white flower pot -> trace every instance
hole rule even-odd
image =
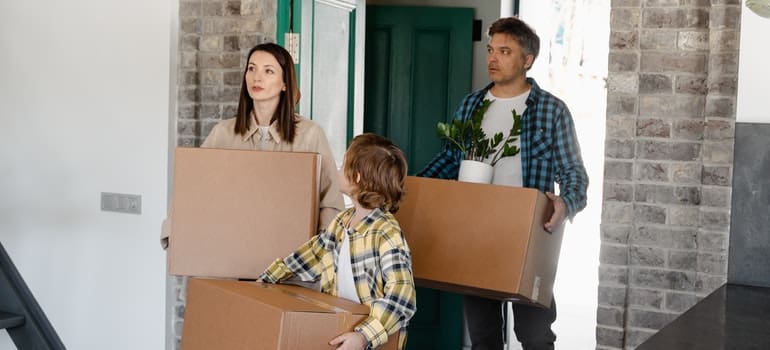
[[[486,163],[470,160],[463,160],[460,164],[458,179],[459,181],[490,184],[493,178],[494,170],[492,166]]]

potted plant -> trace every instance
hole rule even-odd
[[[455,119],[447,123],[439,122],[437,126],[439,136],[447,140],[461,152],[464,158],[460,165],[458,180],[463,181],[485,183],[491,183],[494,165],[502,158],[516,155],[521,151],[514,144],[521,132],[521,116],[513,109],[512,114],[514,122],[508,136],[504,136],[503,133],[497,133],[490,138],[486,135],[481,126],[482,120],[484,115],[493,101],[484,100],[478,108],[473,112],[472,117],[464,121]],[[487,159],[490,163],[484,163]]]

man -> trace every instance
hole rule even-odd
[[[459,105],[454,117],[464,120],[469,119],[484,99],[494,100],[484,115],[482,127],[488,136],[502,131],[505,137],[513,125],[512,110],[522,115],[522,128],[519,141],[521,152],[515,156],[503,158],[495,166],[493,183],[534,188],[544,192],[554,205],[554,214],[543,226],[550,232],[559,228],[565,218],[571,218],[586,206],[587,175],[583,165],[572,118],[568,109],[562,101],[539,87],[533,79],[525,77],[539,52],[539,38],[527,24],[516,18],[501,18],[489,27],[487,65],[491,84],[465,97]],[[473,350],[503,349],[504,313],[503,304],[499,301],[478,297],[464,296],[464,310]],[[525,350],[554,349],[555,335],[550,328],[556,317],[555,302],[548,309],[520,304],[514,304],[514,332]],[[448,144],[417,176],[456,179],[460,162],[465,156]],[[554,194],[554,183],[559,183],[560,195]]]

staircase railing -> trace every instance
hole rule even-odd
[[[0,242],[0,329],[6,329],[14,343],[19,350],[53,350],[66,349],[55,330],[52,326],[18,271]]]

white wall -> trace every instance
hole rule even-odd
[[[736,117],[736,122],[770,123],[770,110],[767,105],[770,99],[770,90],[767,86],[770,82],[770,47],[767,43],[767,35],[770,31],[770,19],[760,17],[744,6],[741,10],[741,24],[740,47],[739,70]]]
[[[476,90],[484,87],[490,82],[488,76],[486,66],[486,44],[487,46],[486,32],[489,26],[500,17],[501,5],[500,0],[486,0],[482,1],[468,0],[367,0],[366,5],[418,6],[453,7],[460,7],[473,8],[475,11],[475,19],[482,21],[482,40],[473,43],[473,51],[472,90]]]
[[[68,349],[160,349],[164,348],[165,288],[165,256],[158,243],[159,225],[166,212],[168,141],[170,21],[169,1],[148,0],[120,1],[108,0],[30,1],[0,1],[0,179],[0,239]],[[100,212],[100,191],[142,195],[142,215]],[[6,332],[0,331],[0,349],[15,349]]]
[[[553,329],[557,336],[556,349],[594,349],[597,345],[595,339],[600,241],[599,237],[602,201],[602,190],[601,181],[604,170],[604,137],[606,113],[606,95],[607,59],[608,55],[610,2],[576,0],[568,2],[551,0],[523,1],[520,6],[520,17],[534,28],[541,40],[540,53],[528,75],[535,78],[539,85],[564,100],[573,116],[583,159],[590,181],[587,207],[575,216],[574,221],[566,226],[562,244],[554,290],[558,313]],[[566,22],[566,18],[573,18],[572,12],[575,19],[571,25],[564,24],[565,40],[561,43],[555,40],[558,24]]]

